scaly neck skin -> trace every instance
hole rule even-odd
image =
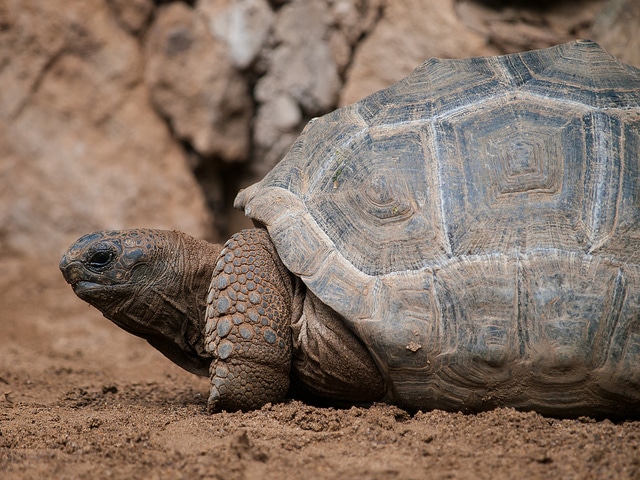
[[[211,355],[205,351],[203,338],[206,297],[215,263],[222,247],[199,240],[178,232],[173,232],[176,236],[174,245],[169,244],[166,255],[167,262],[163,273],[157,272],[161,281],[156,280],[140,287],[147,290],[137,296],[148,300],[139,304],[135,310],[130,311],[128,317],[134,314],[139,318],[128,318],[128,324],[146,325],[152,328],[148,333],[140,335],[171,360],[192,373],[205,376],[209,374]]]
[[[179,270],[182,274],[182,291],[177,292],[176,298],[186,301],[185,309],[184,338],[191,349],[196,352],[199,358],[206,359],[206,371],[202,374],[206,376],[209,374],[209,367],[211,355],[204,348],[204,333],[205,315],[207,295],[215,265],[222,249],[221,245],[213,244],[184,235],[181,240],[184,245],[182,260],[184,264]]]
[[[132,230],[95,232],[79,239],[61,259],[60,268],[65,278],[80,298],[97,308],[109,319],[125,330],[146,340],[172,361],[189,371],[207,376],[212,355],[204,351],[204,321],[206,297],[213,270],[222,247],[199,240],[177,231],[136,229]]]

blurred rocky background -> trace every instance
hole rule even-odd
[[[550,46],[577,38],[591,38],[628,63],[640,66],[640,0],[198,0],[194,1],[142,0],[0,0],[0,323],[0,339],[16,345],[44,332],[61,355],[69,350],[69,338],[81,331],[80,349],[91,352],[86,339],[96,338],[96,324],[84,322],[85,317],[98,314],[82,306],[63,282],[57,268],[58,257],[79,235],[96,229],[140,226],[179,229],[200,237],[219,241],[248,222],[230,207],[237,190],[261,178],[284,155],[304,125],[311,118],[357,100],[402,78],[429,57],[464,57],[506,53]],[[82,330],[64,330],[74,321]]]
[[[259,179],[284,155],[308,119],[357,100],[404,77],[429,57],[460,58],[541,48],[579,38],[592,38],[624,61],[640,67],[640,0],[0,0],[0,463],[3,478],[94,478],[97,471],[110,478],[150,478],[149,467],[176,464],[193,479],[202,459],[223,465],[219,478],[241,478],[238,461],[249,444],[205,455],[212,435],[245,430],[244,416],[228,425],[226,417],[198,424],[174,415],[183,400],[202,411],[209,383],[180,370],[141,340],[119,329],[73,295],[56,267],[61,254],[78,236],[96,229],[142,227],[178,229],[212,240],[220,240],[249,223],[230,207],[237,190]],[[586,444],[584,458],[608,466],[605,449],[616,450],[616,444],[601,445],[614,435],[611,424],[602,430],[568,434],[564,442]],[[352,423],[363,425],[355,444],[399,454],[389,443],[388,423],[362,424],[359,418]],[[273,443],[275,459],[279,445],[294,445],[295,466],[308,463],[286,431]],[[416,452],[436,451],[440,433],[425,440]],[[519,419],[511,435],[499,430],[503,443],[522,436]],[[526,461],[534,465],[553,462],[547,453]],[[468,436],[463,435],[461,453],[469,458]],[[564,449],[550,436],[540,444]],[[490,465],[504,465],[504,449]],[[557,431],[556,426],[534,418],[548,430]],[[126,405],[128,392],[139,392],[135,400]],[[358,450],[357,465],[369,462]],[[380,459],[387,478],[393,471]],[[556,456],[554,465],[564,463],[565,456]],[[207,437],[207,448],[197,439]]]
[[[285,0],[212,0],[180,1],[120,0],[0,0],[0,260],[9,262],[25,256],[53,262],[69,242],[82,233],[95,229],[146,226],[181,229],[198,236],[219,240],[246,223],[230,209],[236,190],[262,177],[285,154],[306,121],[357,100],[400,79],[429,57],[462,57],[508,53],[553,45],[581,37],[594,39],[623,60],[640,67],[640,3],[636,0]]]

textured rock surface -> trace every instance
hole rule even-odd
[[[570,2],[543,1],[539,2],[504,1],[484,2],[476,0],[408,0],[400,2],[386,1],[382,16],[372,32],[357,48],[340,99],[342,105],[354,102],[366,95],[385,87],[404,77],[428,57],[459,58],[477,55],[494,55],[545,47],[590,36],[592,23],[604,4],[606,0],[578,0]]]
[[[232,63],[240,69],[245,69],[252,64],[263,47],[273,24],[274,14],[266,0],[200,0],[197,5],[198,10],[206,14],[209,28],[214,36],[224,41],[228,49],[228,55]]]
[[[372,32],[362,43],[355,54],[346,85],[341,94],[340,104],[348,104],[389,85],[407,75],[427,58],[434,57],[454,58],[496,53],[494,49],[486,45],[482,36],[470,29],[466,28],[456,14],[452,0],[434,0],[427,2],[420,0],[407,0],[400,2],[387,2],[382,16]]]
[[[196,235],[207,235],[208,215],[202,197],[181,150],[164,123],[150,107],[142,78],[142,57],[136,39],[118,25],[107,3],[97,0],[78,2],[55,0],[47,1],[2,2],[0,39],[0,147],[0,250],[4,253],[36,254],[51,259],[54,274],[55,259],[68,242],[82,232],[103,226],[116,227],[139,224],[170,228],[182,228]]]
[[[120,25],[127,30],[134,34],[140,32],[146,25],[149,21],[154,8],[154,4],[153,0],[106,0],[108,4]]]
[[[611,53],[625,62],[640,68],[640,3],[636,0],[612,0],[597,17],[593,29],[593,39],[597,41]]]
[[[189,143],[197,153],[204,157],[214,156],[231,161],[247,158],[249,145],[249,123],[252,107],[246,80],[233,66],[226,45],[209,32],[209,17],[197,8],[193,9],[181,2],[175,2],[159,9],[153,25],[148,33],[145,46],[146,62],[145,78],[150,90],[152,100],[158,111],[166,117],[178,138]]]
[[[256,176],[261,177],[284,155],[297,136],[305,120],[326,113],[335,107],[342,84],[342,74],[350,59],[354,44],[371,28],[379,13],[380,1],[340,1],[311,0],[289,2],[277,12],[270,41],[274,47],[264,52],[262,61],[265,71],[256,84],[255,97],[258,104],[254,133],[254,145],[261,162],[255,162],[253,171]]]
[[[512,2],[508,1],[482,2],[475,0],[458,0],[455,5],[457,15],[466,27],[480,34],[492,45],[502,53],[507,53],[535,48],[544,48],[549,45],[564,43],[580,38],[590,38],[590,29],[594,18],[602,8],[603,0],[585,0],[563,1],[540,0],[536,2]]]

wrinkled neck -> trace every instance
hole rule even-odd
[[[167,232],[166,243],[162,261],[156,261],[147,275],[149,282],[141,282],[139,289],[128,301],[135,305],[124,306],[120,310],[128,319],[124,321],[112,318],[119,325],[132,333],[145,339],[168,358],[186,370],[199,375],[207,375],[211,357],[204,349],[204,319],[207,293],[213,270],[222,246],[196,239],[180,232]]]
[[[210,357],[210,354],[205,354],[203,337],[205,320],[206,300],[213,272],[219,255],[222,249],[221,245],[209,243],[178,232],[182,236],[181,240],[184,254],[181,259],[184,263],[178,271],[182,273],[181,291],[178,292],[178,298],[187,299],[185,310],[191,332],[190,342],[200,355]]]

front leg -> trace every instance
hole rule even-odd
[[[249,409],[258,408],[266,403],[281,401],[288,390],[292,351],[290,326],[291,322],[293,294],[292,282],[289,274],[280,260],[265,229],[242,230],[230,238],[221,252],[212,277],[207,299],[205,337],[205,347],[214,357],[210,367],[211,389],[208,405],[210,411]]]

